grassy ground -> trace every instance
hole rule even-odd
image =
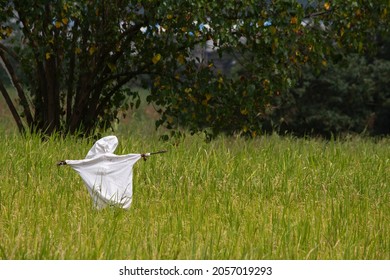
[[[187,137],[178,145],[160,142],[154,133],[142,129],[135,134],[122,127],[118,136],[120,143],[117,154],[168,149],[168,154],[154,156],[145,162],[140,161],[135,165],[133,203],[129,211],[113,208],[98,211],[93,209],[90,197],[80,178],[70,167],[56,167],[57,159],[83,159],[92,144],[92,140],[60,139],[53,137],[44,143],[34,136],[24,138],[9,132],[0,131],[0,259],[390,259],[390,139],[376,141],[358,138],[344,141],[309,140],[269,136],[250,141],[230,138],[220,138],[207,145],[200,137]]]

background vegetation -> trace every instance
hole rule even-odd
[[[272,98],[291,88],[299,79],[302,68],[307,64],[319,71],[341,55],[355,52],[361,54],[375,53],[378,48],[378,38],[389,34],[388,0],[278,1],[170,1],[54,1],[0,1],[0,39],[1,77],[8,77],[7,81],[0,80],[0,90],[20,132],[31,131],[49,135],[53,133],[91,135],[111,126],[121,112],[140,104],[139,93],[128,86],[131,82],[152,90],[146,101],[158,106],[159,118],[156,124],[176,131],[184,127],[192,133],[203,132],[211,137],[223,133],[231,135],[240,134],[252,137],[262,133],[262,123],[272,106]],[[221,59],[231,59],[238,67],[237,75],[233,76],[219,67]],[[6,84],[12,85],[17,94],[17,100],[12,98]]]
[[[325,69],[319,70],[312,67],[305,67],[298,85],[272,98],[270,111],[263,118],[262,126],[265,132],[291,133],[300,136],[310,135],[327,137],[351,134],[362,134],[374,136],[390,134],[390,44],[389,38],[382,38],[380,52],[373,56],[364,56],[351,54],[329,63]]]

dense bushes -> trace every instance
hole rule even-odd
[[[275,97],[272,102],[272,112],[264,118],[263,125],[264,130],[269,131],[278,130],[279,133],[291,133],[297,135],[318,135],[328,137],[348,133],[365,133],[371,135],[390,135],[390,60],[379,58],[370,60],[356,55],[350,55],[345,59],[336,63],[329,63],[327,68],[316,73],[313,69],[308,67],[304,70],[302,79],[296,87],[288,92]]]

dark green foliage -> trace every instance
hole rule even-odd
[[[273,99],[274,110],[267,117],[263,123],[264,127],[269,131],[276,128],[281,133],[292,133],[298,135],[319,135],[327,137],[348,133],[365,133],[371,135],[382,135],[390,133],[390,61],[382,59],[369,59],[356,55],[350,55],[341,61],[331,64],[318,73],[312,67],[306,67],[303,73],[303,77],[298,86],[284,94]]]
[[[129,83],[139,82],[141,78],[148,77],[153,88],[147,101],[159,108],[160,118],[156,124],[177,131],[184,126],[193,133],[204,132],[210,137],[221,133],[254,136],[260,133],[263,121],[272,109],[271,98],[290,88],[299,77],[302,67],[307,64],[317,67],[330,62],[334,56],[344,52],[366,53],[371,50],[375,35],[389,33],[388,0],[278,1],[229,0],[225,1],[200,0],[196,1],[151,0],[79,1],[62,0],[58,1],[0,1],[0,57],[18,95],[17,102],[11,99],[4,82],[0,79],[0,91],[6,100],[20,131],[31,130],[47,134],[56,132],[89,135],[106,128],[116,121],[119,113],[132,105],[139,105],[138,93],[127,89]],[[219,59],[233,58],[237,66],[233,75],[221,70],[214,58],[218,55]],[[202,54],[213,52],[212,56],[208,57]]]

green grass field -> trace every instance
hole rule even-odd
[[[118,134],[119,142],[118,154],[145,152],[167,149],[168,153],[151,157],[146,162],[140,161],[135,165],[133,203],[129,211],[110,207],[100,211],[94,209],[88,193],[80,178],[69,166],[57,167],[56,162],[62,159],[83,159],[94,141],[68,138],[64,139],[53,137],[44,142],[34,135],[23,138],[8,131],[0,131],[0,259],[390,259],[390,139],[374,140],[358,138],[342,141],[329,141],[314,139],[296,139],[289,137],[268,136],[249,141],[221,137],[207,145],[199,136],[187,137],[180,143],[160,142],[154,133],[133,133],[122,128]]]

